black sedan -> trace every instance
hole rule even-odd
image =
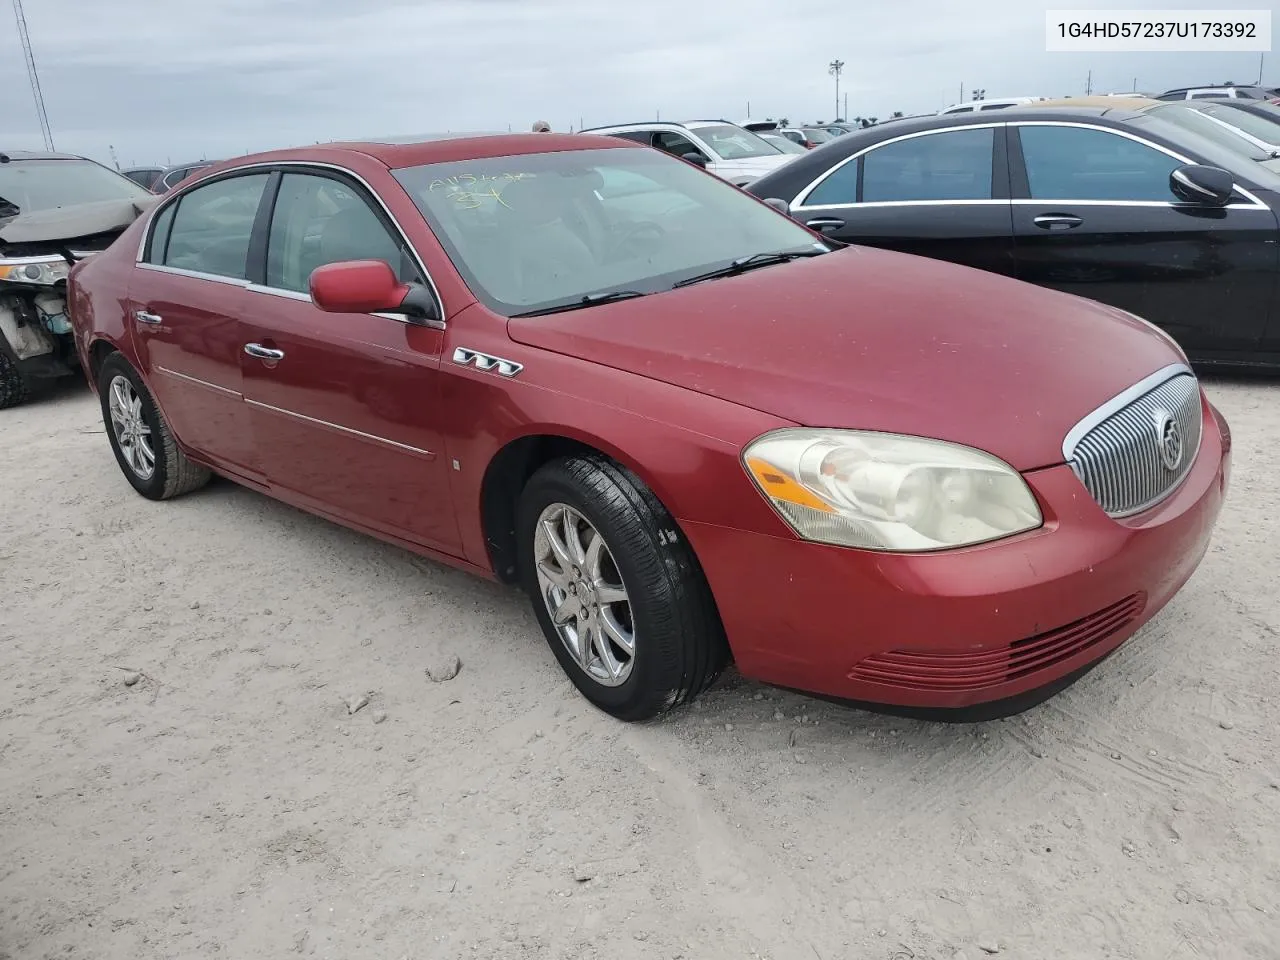
[[[997,272],[1110,304],[1150,320],[1171,335],[1198,362],[1280,366],[1280,218],[1280,161],[1255,159],[1148,113],[1112,108],[1025,108],[1006,109],[998,115],[946,115],[905,120],[839,137],[746,186],[747,191],[786,209],[797,219],[840,241],[897,249]]]

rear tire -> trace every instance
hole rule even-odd
[[[18,362],[4,344],[0,342],[0,410],[17,406],[25,402],[29,397],[29,387],[19,368]]]
[[[108,355],[103,363],[97,380],[104,424],[118,463],[126,478],[138,493],[152,500],[165,500],[200,488],[209,481],[211,474],[209,470],[190,461],[179,447],[162,413],[140,376],[119,352]]]
[[[518,506],[517,531],[521,579],[548,642],[561,665],[580,692],[600,709],[623,721],[647,721],[697,697],[721,674],[729,659],[728,647],[713,597],[690,546],[661,502],[636,476],[603,456],[577,456],[546,463],[526,484]]]

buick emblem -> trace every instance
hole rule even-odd
[[[1183,457],[1183,437],[1181,425],[1172,415],[1165,411],[1156,411],[1156,428],[1158,452],[1163,466],[1170,472],[1176,471],[1180,465]]]

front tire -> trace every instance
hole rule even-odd
[[[98,388],[104,424],[118,463],[126,478],[138,493],[152,500],[164,500],[198,489],[210,481],[210,471],[190,461],[179,447],[166,420],[140,376],[121,354],[113,353],[105,359],[98,377]]]
[[[29,396],[28,385],[22,374],[17,361],[4,343],[0,343],[0,409],[15,407],[25,402]]]
[[[694,554],[666,509],[637,477],[601,455],[556,460],[541,467],[528,482],[519,502],[517,528],[522,582],[548,642],[561,665],[580,692],[600,709],[623,721],[648,721],[701,694],[718,676],[728,662],[728,647],[714,601]]]

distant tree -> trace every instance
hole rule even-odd
[[[777,122],[780,127],[789,127],[790,123],[789,119],[785,117],[781,117]]]
[[[878,117],[869,117],[867,123],[868,126],[872,126],[878,123]]]
[[[904,113],[901,111],[894,111],[891,115],[891,119],[898,119],[903,117]]]

